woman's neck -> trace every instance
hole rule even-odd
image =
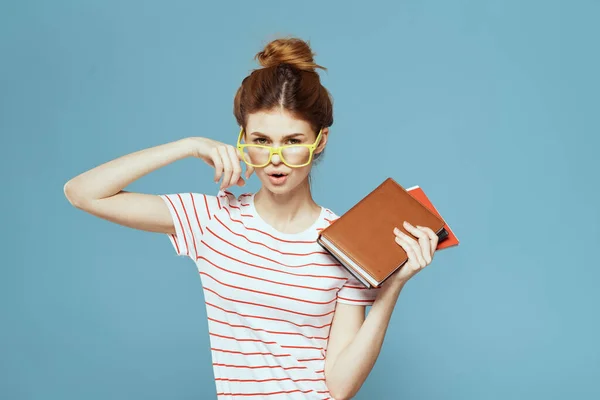
[[[311,226],[319,216],[321,209],[315,202],[312,197],[309,184],[308,179],[286,194],[276,194],[263,187],[258,191],[254,197],[254,207],[264,221],[280,232],[292,234],[302,232]]]

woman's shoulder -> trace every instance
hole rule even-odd
[[[237,214],[245,208],[248,209],[253,193],[243,193],[237,196],[226,190],[220,190],[212,194],[204,192],[193,192],[179,193],[161,196],[174,202],[189,203],[190,208],[196,211],[201,210],[210,215],[220,211],[225,212],[233,212]]]
[[[323,211],[323,217],[326,222],[330,224],[339,218],[339,216],[333,211],[329,208],[322,206],[321,207]]]
[[[238,196],[227,190],[219,190],[215,195],[205,195],[211,207],[214,211],[223,210],[237,214],[250,213],[250,209],[253,193],[248,192],[239,194]]]

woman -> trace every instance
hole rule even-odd
[[[234,100],[234,114],[241,129],[237,147],[200,137],[192,137],[129,154],[106,163],[75,177],[65,185],[65,195],[74,206],[104,219],[137,229],[168,234],[177,254],[191,257],[199,270],[206,300],[214,375],[219,398],[252,397],[347,399],[355,395],[372,369],[380,350],[392,311],[403,286],[413,275],[431,262],[438,237],[428,228],[405,226],[417,240],[397,230],[389,233],[409,254],[409,261],[379,289],[365,289],[316,242],[318,233],[338,217],[331,211],[316,204],[311,195],[309,176],[312,165],[325,149],[333,120],[331,99],[327,90],[321,85],[310,47],[301,39],[278,39],[268,44],[256,57],[262,66],[243,80]],[[215,169],[215,180],[221,187],[216,195],[185,193],[158,196],[123,191],[129,184],[152,171],[186,157],[200,158]],[[245,193],[237,198],[226,189],[235,185],[243,186],[253,172],[263,184],[257,193]],[[246,165],[245,180],[242,176],[241,163]],[[365,319],[365,305],[373,306]]]

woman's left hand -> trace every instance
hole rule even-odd
[[[388,279],[396,283],[402,285],[417,273],[431,263],[438,244],[438,237],[432,229],[426,227],[414,226],[404,221],[404,228],[418,239],[417,240],[401,231],[397,228],[394,228],[395,240],[406,252],[408,256],[407,262]]]

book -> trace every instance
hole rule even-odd
[[[387,179],[326,228],[320,232],[317,242],[331,254],[359,281],[366,287],[380,287],[385,280],[406,263],[408,256],[404,250],[395,240],[394,228],[396,227],[409,236],[416,238],[404,228],[403,222],[407,221],[414,226],[418,225],[431,228],[439,237],[437,249],[446,248],[458,245],[457,237],[419,186],[413,186],[408,191],[391,178]]]
[[[427,208],[438,216],[443,219],[438,211],[420,186],[417,185],[406,189],[406,190],[412,197],[416,199]],[[436,250],[437,251],[451,247],[458,246],[460,242],[456,235],[445,221],[444,229],[447,233],[445,238],[439,240],[437,245]]]

